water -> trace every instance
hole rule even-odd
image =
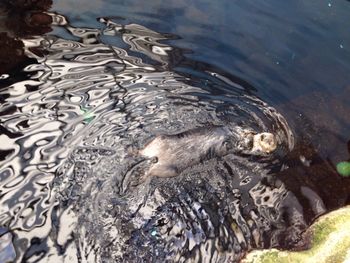
[[[112,16],[125,18],[125,23],[137,23],[156,31],[177,34],[182,39],[171,41],[172,45],[188,50],[186,55],[187,61],[172,61],[172,66],[180,70],[192,60],[204,62],[222,69],[227,73],[241,78],[257,89],[257,94],[267,102],[280,107],[280,111],[293,122],[301,114],[302,123],[310,118],[313,126],[321,127],[322,132],[329,130],[321,139],[314,140],[313,145],[328,144],[330,136],[335,141],[326,147],[322,147],[321,152],[323,158],[330,158],[335,162],[347,155],[345,144],[349,138],[346,97],[349,93],[349,78],[347,73],[349,69],[349,51],[348,16],[349,4],[345,1],[318,1],[311,3],[304,1],[283,2],[267,1],[260,3],[253,1],[220,1],[220,3],[209,1],[153,1],[149,4],[138,1],[97,1],[86,6],[77,13],[73,7],[80,4],[75,1],[57,3],[57,10],[67,15],[75,25],[88,26],[100,26],[90,17]],[[326,112],[336,109],[337,113],[333,115]],[[317,117],[313,112],[319,112],[321,116]]]
[[[202,1],[181,2],[153,1],[149,3],[102,1],[81,4],[75,1],[61,1],[54,4],[48,16],[53,22],[53,26],[23,26],[21,31],[10,25],[11,18],[2,18],[5,29],[13,35],[19,35],[24,42],[26,58],[12,71],[4,72],[1,93],[1,237],[5,245],[0,254],[0,258],[31,262],[136,261],[143,258],[152,261],[237,261],[247,250],[257,247],[278,247],[289,248],[306,246],[300,234],[317,216],[349,203],[350,181],[339,176],[333,167],[336,162],[348,159],[349,108],[346,98],[350,91],[348,72],[349,66],[349,38],[345,24],[349,3],[345,1],[307,3],[303,1],[288,3],[269,1],[262,3],[222,1],[217,3]],[[269,131],[276,135],[279,146],[273,154],[251,153],[246,146],[220,158],[210,152],[190,162],[193,166],[180,171],[178,176],[167,178],[147,178],[147,171],[157,160],[144,159],[137,152],[158,134],[187,136],[191,142],[213,125],[217,127],[229,127],[233,138],[239,138],[240,127],[258,132]],[[179,159],[192,158],[186,152],[179,153]],[[187,146],[194,153],[198,148]]]

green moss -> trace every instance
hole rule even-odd
[[[339,162],[336,166],[337,172],[341,175],[345,177],[346,177],[350,176],[350,162]]]
[[[262,262],[271,263],[276,263],[276,259],[277,259],[279,253],[277,252],[279,251],[272,251],[271,253],[263,255],[261,259],[264,261]],[[280,258],[280,261],[285,260],[282,258]]]
[[[281,251],[276,249],[262,250],[257,250],[250,252],[242,262],[247,263],[277,263],[281,262],[306,263],[311,263],[315,262],[320,263],[340,263],[350,259],[350,206],[346,207],[332,212],[319,218],[309,229],[305,235],[311,235],[311,248],[307,250],[297,252]]]

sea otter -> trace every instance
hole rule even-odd
[[[200,128],[173,135],[162,135],[158,136],[148,143],[140,152],[141,155],[148,158],[156,158],[155,162],[146,173],[146,176],[169,177],[175,176],[185,169],[201,161],[215,157],[222,157],[233,151],[242,150],[250,151],[252,153],[271,153],[277,148],[277,142],[275,137],[272,133],[266,132],[254,134],[252,131],[243,131],[237,127],[234,132],[227,127],[221,126],[212,126],[205,128]]]

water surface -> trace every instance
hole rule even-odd
[[[191,231],[178,234],[186,240],[207,246],[205,251],[186,254],[193,246],[176,241],[170,248],[182,255],[181,259],[206,260],[219,260],[221,256],[215,253],[215,242],[208,238],[211,228],[204,223],[196,227],[195,221],[212,223],[213,233],[229,252],[220,259],[227,261],[240,258],[247,249],[258,247],[303,247],[303,242],[298,235],[319,215],[349,203],[350,182],[336,174],[334,165],[339,161],[348,159],[349,120],[347,97],[350,93],[349,70],[350,43],[348,15],[350,7],[347,1],[288,2],[266,1],[262,3],[233,1],[153,1],[146,4],[138,1],[98,1],[86,3],[79,1],[60,1],[53,4],[50,15],[53,19],[52,31],[44,36],[42,28],[21,33],[7,25],[4,30],[20,36],[26,46],[25,53],[31,60],[4,75],[1,92],[1,211],[2,241],[7,244],[4,257],[33,262],[53,260],[80,261],[84,258],[93,260],[120,256],[117,247],[123,241],[104,235],[131,219],[131,212],[115,213],[127,204],[142,204],[150,188],[153,196],[145,207],[159,207],[158,213],[145,223],[140,218],[150,212],[141,211],[132,222],[143,227],[136,231],[127,230],[118,236],[133,234],[129,248],[139,247],[140,251],[131,257],[167,257],[155,254],[164,247],[151,238],[160,236],[153,227],[161,219],[185,224],[191,222]],[[125,183],[114,177],[135,164],[125,162],[126,150],[130,145],[141,147],[154,133],[176,133],[197,127],[202,123],[226,124],[227,120],[242,126],[271,131],[284,130],[281,141],[285,144],[266,168],[266,161],[231,159],[221,163],[209,163],[186,172],[183,180],[170,179],[155,186],[159,194],[152,187],[138,188],[124,199]],[[221,169],[228,171],[232,165],[240,180],[221,177],[208,183],[201,178],[212,178]],[[236,227],[232,227],[232,220],[225,216],[226,204],[230,214],[236,216]],[[259,172],[246,178],[243,171],[252,171],[255,167]],[[282,114],[289,125],[281,124],[276,110]],[[154,254],[141,248],[145,243],[154,248]],[[214,201],[220,203],[219,207],[203,204]],[[178,195],[169,185],[182,192],[177,199],[171,199]],[[222,183],[231,183],[230,188],[220,188]],[[255,218],[246,211],[258,211]],[[173,231],[187,228],[180,224]],[[187,188],[194,178],[193,189]],[[227,193],[233,189],[237,190],[232,196]],[[8,238],[13,237],[14,248]],[[171,207],[178,212],[169,213]],[[230,236],[224,231],[233,231]],[[248,217],[256,223],[249,223]]]

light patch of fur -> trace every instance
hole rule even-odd
[[[198,163],[210,152],[218,157],[227,154],[227,148],[225,142],[229,131],[222,127],[212,127],[207,130],[197,131],[186,133],[182,136],[174,135],[164,135],[158,136],[145,146],[139,153],[146,158],[157,158],[157,162],[153,165],[147,173],[147,176],[170,177],[175,176],[184,169]]]

